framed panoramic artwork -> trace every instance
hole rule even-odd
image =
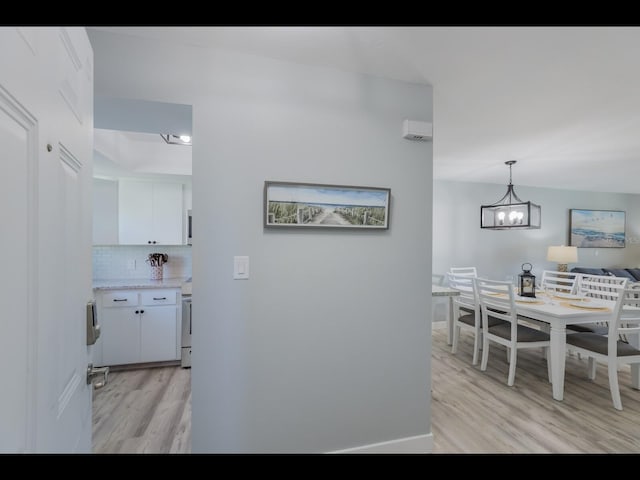
[[[584,248],[625,248],[625,211],[570,209],[570,240],[569,245]]]
[[[265,181],[264,190],[264,226],[278,228],[286,227],[299,228],[389,229],[390,188],[364,187],[271,181]]]

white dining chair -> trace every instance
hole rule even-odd
[[[597,298],[606,299],[617,298],[618,287],[626,287],[628,279],[624,277],[619,277],[604,275],[578,274],[577,293],[583,294],[592,298]]]
[[[610,391],[614,407],[618,410],[622,410],[618,379],[618,369],[620,365],[640,363],[640,350],[619,338],[627,338],[632,335],[640,335],[640,302],[637,289],[625,288],[619,285],[611,286],[609,293],[615,295],[615,299],[612,309],[612,314],[608,323],[608,331],[606,336],[591,332],[583,332],[567,335],[567,348],[588,357],[588,378],[594,381],[596,374],[596,361],[602,361],[607,363]]]
[[[486,371],[488,361],[490,341],[505,346],[509,351],[509,370],[507,384],[513,386],[515,379],[517,351],[526,348],[544,348],[547,360],[547,375],[551,382],[550,350],[550,339],[549,334],[526,326],[519,323],[516,311],[514,290],[510,282],[497,281],[474,278],[475,289],[481,311],[482,321],[483,352],[481,366],[481,371]],[[492,327],[489,322],[490,317],[504,321]]]
[[[457,353],[458,345],[461,329],[470,330],[474,336],[474,341],[472,365],[476,365],[478,362],[479,352],[481,344],[482,333],[480,309],[472,277],[468,275],[457,275],[448,273],[448,277],[449,287],[459,292],[459,295],[452,297],[453,303],[453,324],[452,355]],[[489,321],[492,326],[502,321],[489,316]]]
[[[544,270],[541,278],[540,285],[542,289],[550,288],[560,293],[576,294],[577,282],[579,274],[571,272],[563,272],[548,270]]]
[[[577,286],[577,278],[579,274],[571,272],[562,272],[550,270],[544,270],[542,274],[539,287],[546,293],[550,293],[554,292],[564,294],[575,294]],[[525,320],[528,325],[532,327],[549,333],[549,328],[548,324],[524,316],[520,316],[520,320]]]
[[[620,287],[627,288],[628,279],[623,277],[608,276],[585,274],[579,274],[576,285],[576,293],[588,298],[612,301],[616,301],[618,297],[618,291]],[[596,333],[602,335],[607,335],[608,331],[608,325],[606,321],[598,323],[567,325],[567,333],[580,332]]]

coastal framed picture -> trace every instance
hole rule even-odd
[[[263,209],[264,227],[273,228],[320,228],[385,230],[389,228],[389,220],[391,192],[389,188],[366,187],[273,181],[264,181],[264,204]]]
[[[570,240],[569,245],[584,248],[625,248],[625,211],[570,209]]]

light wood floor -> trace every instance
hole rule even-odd
[[[114,372],[109,374],[109,381],[105,387],[94,391],[93,414],[93,453],[189,453],[191,449],[191,400],[190,369],[183,369],[179,367],[160,367]]]
[[[631,388],[628,366],[620,370],[619,377],[623,411],[614,410],[610,396],[606,367],[599,364],[595,383],[586,378],[586,361],[573,356],[567,356],[563,402],[553,400],[545,361],[540,349],[518,351],[515,385],[511,388],[506,385],[508,367],[505,347],[491,343],[488,369],[482,373],[478,366],[472,366],[472,335],[463,331],[457,355],[452,355],[446,341],[446,329],[433,329],[432,396],[432,430],[434,437],[434,453],[640,453],[640,392]]]
[[[553,401],[544,358],[538,349],[518,352],[516,379],[513,388],[506,385],[508,367],[504,347],[492,343],[487,372],[481,372],[478,366],[471,366],[472,336],[463,331],[457,355],[452,355],[446,343],[446,329],[433,329],[432,393],[432,430],[434,437],[434,453],[640,453],[640,392],[630,388],[629,369],[624,367],[619,373],[623,411],[616,411],[612,406],[605,366],[599,365],[595,383],[586,379],[586,361],[573,356],[567,356],[564,402]],[[177,367],[165,367],[111,373],[108,385],[94,393],[93,440],[95,453],[187,453],[191,451],[191,403],[190,370]]]

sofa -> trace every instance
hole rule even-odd
[[[577,267],[573,267],[570,272],[597,275],[606,275],[610,276],[623,277],[628,279],[628,282],[640,282],[640,268],[597,268]]]

